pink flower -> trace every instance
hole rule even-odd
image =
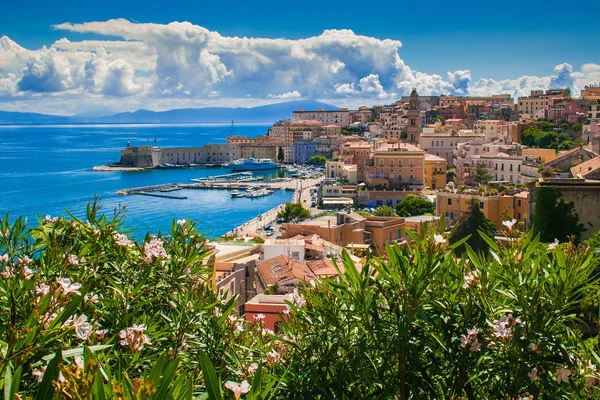
[[[565,366],[561,366],[560,368],[556,370],[554,374],[556,378],[557,383],[566,382],[564,383],[568,382],[571,373],[570,369],[566,368]]]
[[[7,263],[9,259],[9,258],[8,254],[2,254],[4,255],[0,255],[0,263]]]
[[[555,239],[554,242],[548,245],[548,250],[555,250],[559,244],[559,243],[558,239]]]
[[[18,259],[18,263],[22,265],[29,265],[33,260],[31,258],[26,255]]]
[[[39,285],[38,285],[35,290],[37,295],[39,296],[41,295],[42,297],[49,293],[50,288],[47,284],[43,283]]]
[[[538,372],[537,367],[534,367],[528,375],[528,376],[531,381],[532,382],[536,380]]]
[[[102,329],[100,330],[96,330],[96,332],[95,332],[97,340],[103,340],[105,336],[108,332],[108,330],[106,329]]]
[[[253,363],[247,368],[248,372],[250,375],[254,374],[254,372],[258,369],[258,365],[257,363]]]
[[[493,335],[498,338],[505,339],[509,337],[512,329],[510,325],[510,321],[508,317],[504,317],[499,320],[494,320]]]
[[[119,332],[119,336],[122,340],[120,342],[121,346],[128,347],[133,351],[139,351],[143,349],[145,345],[151,344],[151,343],[148,337],[145,333],[147,329],[145,325],[135,325],[134,323],[133,327],[128,328]]]
[[[511,221],[503,221],[502,224],[510,230],[512,230],[513,225],[517,222],[517,220],[513,218]]]
[[[44,223],[51,223],[59,221],[57,217],[54,217],[54,218],[49,215],[45,215],[44,218]]]
[[[254,320],[263,320],[265,319],[265,315],[261,313],[258,314],[254,316]]]
[[[435,244],[438,245],[444,244],[446,243],[446,239],[441,235],[439,234],[435,234],[434,237]]]
[[[236,382],[231,381],[227,381],[224,386],[228,389],[232,391],[234,396],[235,400],[239,400],[241,395],[249,392],[251,388],[251,386],[245,379],[240,385]]]
[[[70,279],[68,278],[58,278],[57,281],[60,285],[62,289],[65,294],[72,293],[79,295],[82,294],[78,291],[81,289],[81,284],[77,283],[72,283]]]
[[[87,322],[87,317],[83,314],[73,321],[71,325],[75,331],[78,338],[82,340],[87,340],[91,333],[93,329],[91,324]]]
[[[279,362],[280,358],[280,354],[276,351],[275,350],[271,350],[271,351],[267,353],[267,360],[271,363],[275,363]]]
[[[463,289],[467,290],[471,288],[476,286],[478,282],[478,275],[477,271],[473,271],[472,273],[468,272],[464,274],[464,278],[465,282],[462,284]]]
[[[120,246],[125,247],[129,247],[133,246],[133,243],[126,235],[118,233],[115,233],[113,236],[117,245]]]
[[[153,258],[160,259],[168,259],[169,257],[166,252],[163,246],[163,242],[157,238],[153,238],[152,240],[144,245],[144,252],[145,256],[144,260],[148,263],[152,262]]]
[[[34,273],[34,271],[30,269],[27,265],[25,265],[22,270],[22,274],[24,279],[27,280],[31,279]]]
[[[84,362],[83,358],[79,355],[76,355],[74,358],[75,366],[76,364],[77,368],[83,370],[84,368]]]
[[[534,343],[530,343],[532,344],[529,344],[528,348],[533,352],[537,352],[538,348],[538,345]]]
[[[187,220],[185,219],[179,219],[181,220],[177,220],[177,223],[181,229],[185,229],[185,228],[187,224]]]
[[[32,372],[32,375],[36,378],[37,382],[41,382],[43,380],[43,376],[46,369],[46,366],[42,365],[39,369],[35,368]]]
[[[98,301],[98,295],[94,294],[95,295],[86,294],[84,297],[84,302],[89,303],[97,303]]]
[[[481,345],[481,343],[477,340],[479,339],[475,339],[471,344],[471,345],[469,349],[470,352],[475,352],[480,351]]]
[[[77,256],[72,254],[69,254],[67,257],[67,262],[72,265],[77,265],[79,264],[79,260]]]

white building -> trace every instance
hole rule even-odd
[[[352,123],[350,116],[350,113],[347,108],[340,108],[336,111],[329,111],[322,109],[318,109],[314,111],[305,111],[301,109],[293,112],[293,121],[312,120],[318,121],[325,125],[330,125],[334,124],[344,128],[348,126]]]
[[[263,245],[264,256],[264,260],[268,260],[281,255],[284,255],[301,262],[305,262],[305,241],[301,239],[267,239]]]

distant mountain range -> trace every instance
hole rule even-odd
[[[298,100],[248,108],[242,108],[212,107],[192,109],[178,109],[157,112],[143,109],[133,112],[118,113],[110,116],[95,117],[82,114],[71,116],[61,116],[41,114],[0,111],[0,125],[16,124],[20,125],[49,124],[168,124],[189,123],[227,123],[233,121],[237,123],[272,123],[285,118],[291,119],[293,111],[298,109],[313,110],[319,108],[330,110],[337,110],[336,106],[312,100]]]

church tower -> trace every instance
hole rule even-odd
[[[408,124],[407,129],[407,142],[413,144],[419,144],[420,140],[421,128],[420,108],[419,107],[418,95],[416,89],[413,89],[409,100],[409,107],[407,113]]]

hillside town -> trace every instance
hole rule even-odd
[[[218,145],[222,150],[209,152],[210,162],[228,162],[240,157],[269,158],[285,165],[322,164],[323,178],[313,186],[306,185],[306,199],[300,203],[311,210],[310,216],[289,221],[278,220],[255,225],[258,241],[215,242],[215,288],[236,297],[240,312],[266,315],[266,325],[272,330],[285,307],[284,298],[302,281],[308,282],[317,277],[337,275],[341,271],[335,266],[345,248],[358,266],[368,252],[386,257],[386,244],[410,242],[406,230],[417,232],[430,224],[439,224],[442,217],[448,232],[470,211],[472,202],[495,227],[496,238],[502,240],[502,224],[526,231],[533,226],[537,194],[541,188],[558,190],[563,201],[572,204],[582,226],[580,240],[585,240],[600,227],[600,87],[589,86],[575,98],[567,88],[532,92],[530,96],[513,100],[510,95],[483,97],[419,96],[416,90],[392,105],[361,107],[356,110],[297,110],[290,120],[281,120],[270,127],[267,135],[255,137],[229,136],[226,144]],[[180,154],[169,153],[170,161],[187,160],[194,157],[182,150]],[[427,205],[419,211],[407,205],[416,201]],[[275,228],[278,236],[270,236]]]

